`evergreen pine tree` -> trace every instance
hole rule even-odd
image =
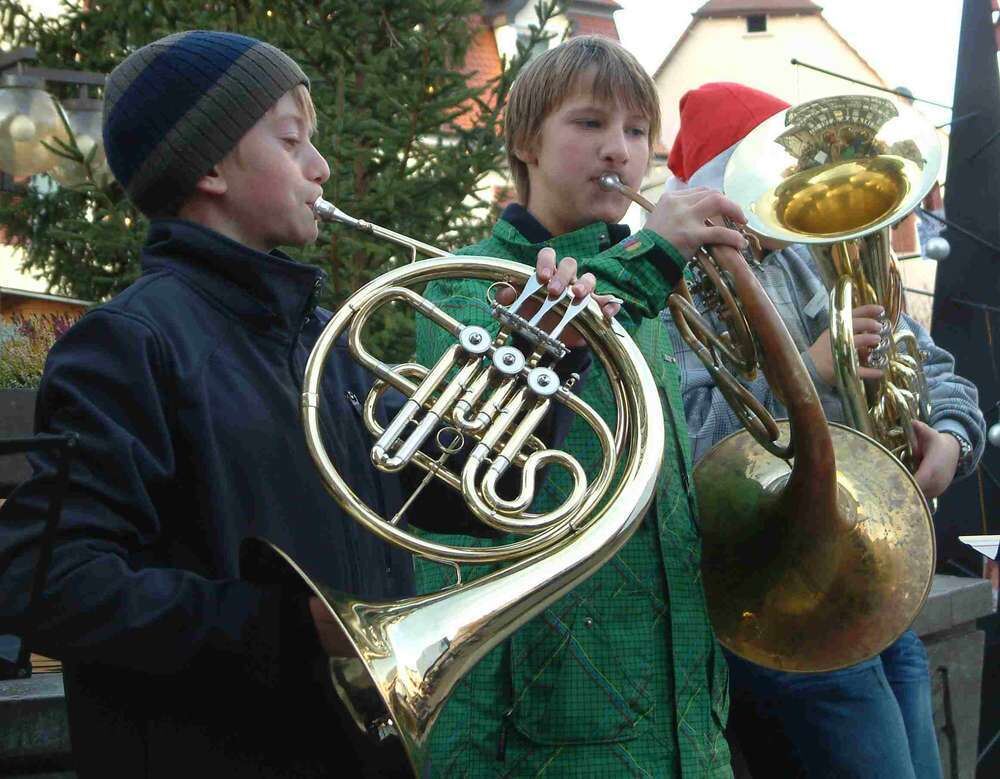
[[[108,73],[133,50],[157,38],[184,29],[230,30],[260,38],[286,50],[310,76],[319,129],[313,141],[332,167],[324,196],[351,214],[446,249],[460,246],[483,236],[492,215],[476,194],[484,177],[504,166],[498,120],[507,88],[534,46],[545,37],[544,23],[558,12],[559,0],[541,0],[537,9],[538,23],[502,76],[484,84],[464,70],[465,55],[476,32],[483,0],[226,0],[222,2],[183,0],[64,0],[65,13],[57,18],[34,15],[16,0],[0,0],[0,32],[13,46],[30,45],[38,50],[40,65]],[[24,196],[0,195],[0,220],[9,240],[27,249],[25,269],[42,275],[52,287],[79,298],[101,301],[128,285],[139,273],[137,260],[147,224],[114,183],[90,183],[71,189],[58,187],[46,176],[33,177]],[[376,275],[409,258],[401,250],[343,227],[323,227],[318,244],[294,254],[298,258],[324,267],[330,275],[323,303],[333,308]],[[401,312],[383,318],[372,338],[394,356],[407,356],[412,346],[410,314]]]

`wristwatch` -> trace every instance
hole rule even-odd
[[[941,432],[955,438],[959,445],[960,451],[958,461],[958,467],[964,466],[972,456],[972,445],[965,437],[953,430],[948,429]]]

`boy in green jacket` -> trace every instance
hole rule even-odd
[[[699,575],[700,546],[689,479],[690,457],[676,365],[659,312],[688,259],[701,244],[744,245],[739,232],[705,225],[705,219],[721,213],[743,223],[741,210],[717,192],[698,190],[663,197],[641,231],[628,238],[628,228],[618,224],[630,204],[622,195],[601,189],[597,179],[610,172],[635,189],[645,173],[661,119],[653,83],[632,56],[612,40],[579,36],[541,55],[516,79],[506,109],[506,142],[519,200],[505,209],[491,237],[458,253],[534,262],[539,254],[576,258],[581,279],[594,273],[599,292],[615,294],[625,301],[619,319],[639,345],[655,377],[665,414],[667,442],[655,500],[639,530],[610,563],[484,658],[458,688],[442,712],[432,735],[430,775],[443,776],[730,777],[729,754],[723,733],[728,705],[725,663],[711,631]],[[491,327],[485,281],[449,280],[429,284],[427,296],[461,321]],[[615,406],[605,372],[595,364],[580,393],[614,427]],[[584,423],[574,424],[563,446],[592,474],[601,452]],[[452,343],[449,335],[425,319],[417,327],[418,360],[430,365]],[[447,568],[418,559],[417,588],[425,593],[453,583]],[[566,483],[553,472],[537,500],[539,511],[556,503]],[[448,542],[470,545],[489,541],[448,536]],[[561,293],[563,280],[554,274],[548,292]],[[464,571],[466,580],[484,574],[487,566]]]

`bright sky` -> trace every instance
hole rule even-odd
[[[920,3],[909,0],[817,0],[827,21],[842,35],[891,86],[906,86],[917,96],[947,105],[952,104],[959,32],[963,0],[926,0]],[[704,4],[704,0],[616,0],[624,9],[616,14],[616,22],[623,42],[650,72],[654,71],[691,19],[690,14]],[[925,115],[936,121],[948,121],[949,112],[922,106]],[[802,52],[799,59],[810,63],[808,52]],[[738,73],[739,63],[734,63],[734,78]]]

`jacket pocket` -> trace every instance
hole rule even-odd
[[[659,703],[655,675],[668,673],[663,657],[669,636],[669,618],[663,600],[650,592],[650,585],[628,561],[616,557],[594,576],[519,631],[512,639],[510,656],[512,680],[513,706],[506,719],[525,737],[538,744],[561,745],[630,741],[641,735],[653,706]]]

